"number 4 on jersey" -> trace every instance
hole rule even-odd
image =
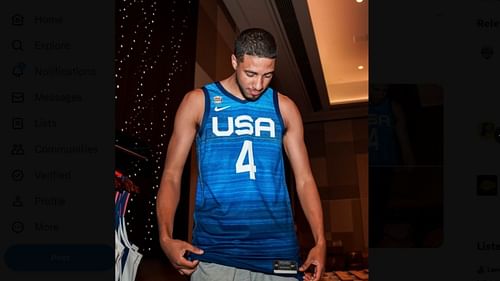
[[[255,177],[256,167],[254,163],[252,141],[246,140],[244,142],[236,163],[236,173],[249,172],[249,175],[250,179],[255,180]],[[248,163],[244,165],[244,161],[246,157],[246,156],[248,156]]]

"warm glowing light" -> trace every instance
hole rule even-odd
[[[362,65],[360,65],[356,67],[358,68],[356,69],[360,70],[364,69],[364,66]]]
[[[330,104],[344,103],[344,100],[362,98],[366,100],[368,97],[368,91],[365,86],[368,80],[368,57],[368,31],[368,10],[365,0],[354,0],[357,2],[322,0],[307,0],[309,10],[319,53],[322,68]],[[363,65],[363,68],[358,68],[359,65]],[[332,31],[332,27],[336,27],[336,29]],[[352,35],[352,37],[345,35]]]

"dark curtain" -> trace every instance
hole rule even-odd
[[[160,1],[146,0],[141,2],[137,1],[116,1],[116,38],[115,68],[116,94],[115,98],[116,116],[116,137],[115,144],[144,156],[146,159],[129,154],[120,149],[116,149],[116,167],[133,180],[140,188],[140,193],[132,195],[126,212],[127,228],[131,242],[137,245],[144,255],[154,255],[160,253],[155,207],[155,198],[158,190],[168,142],[173,128],[173,121],[177,108],[185,93],[194,88],[194,79],[198,1]],[[189,198],[189,176],[186,168],[182,189],[181,200],[176,217],[175,237],[187,239],[188,211],[187,207]]]

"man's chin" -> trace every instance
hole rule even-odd
[[[249,101],[253,101],[257,99],[259,97],[255,97],[247,93],[244,93],[243,96],[245,100]]]
[[[258,99],[262,94],[264,92],[260,92],[255,94],[251,94],[247,92],[245,95],[244,95],[247,100],[254,101]]]

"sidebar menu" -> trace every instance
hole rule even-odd
[[[1,89],[2,93],[1,114],[3,135],[1,144],[3,152],[2,165],[1,227],[4,234],[0,247],[3,261],[0,265],[0,280],[110,280],[114,277],[113,185],[114,153],[113,149],[114,125],[114,1],[60,1],[19,1],[2,3],[2,80]]]

